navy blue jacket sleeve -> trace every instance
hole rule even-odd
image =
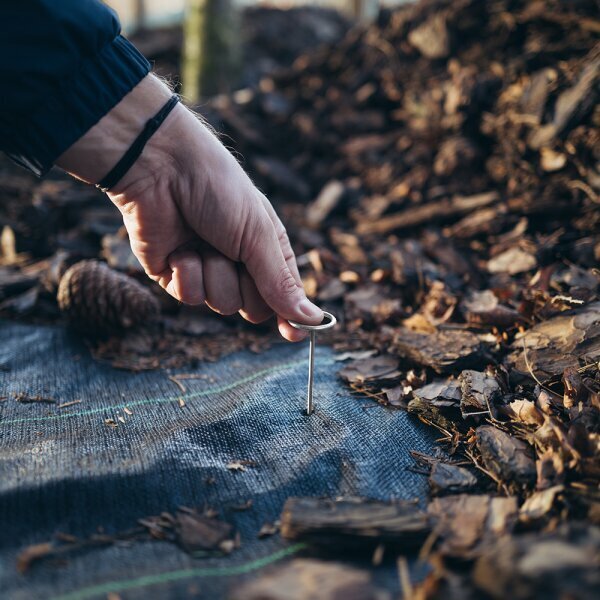
[[[0,149],[17,162],[40,176],[48,171],[59,156],[116,105],[150,70],[149,62],[120,34],[120,25],[115,13],[98,0],[0,0]]]

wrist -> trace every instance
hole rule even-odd
[[[140,157],[118,183],[110,190],[109,197],[118,204],[136,197],[149,186],[156,185],[160,179],[160,184],[170,187],[184,185],[191,185],[199,173],[222,175],[225,171],[223,159],[228,153],[209,128],[193,113],[182,105],[178,104],[148,141]]]
[[[144,128],[148,120],[152,118],[172,95],[168,87],[153,75],[148,75],[108,113],[65,152],[57,161],[57,165],[76,177],[90,183],[98,183],[118,163]]]

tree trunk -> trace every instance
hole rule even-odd
[[[234,0],[191,0],[185,25],[183,80],[183,95],[189,103],[194,104],[204,98],[229,91],[238,68],[239,56],[239,22]]]
[[[134,31],[137,33],[144,30],[146,27],[146,20],[147,16],[146,5],[146,0],[135,0],[134,9]]]
[[[379,6],[379,0],[352,0],[352,14],[357,20],[364,21],[371,20],[377,13]]]

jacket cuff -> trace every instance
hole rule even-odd
[[[13,140],[8,156],[40,177],[48,172],[60,155],[81,137],[105,115],[150,72],[150,64],[131,43],[119,35],[93,57],[82,62],[76,73],[58,83],[56,93],[42,100],[40,107],[16,128],[19,133],[18,139]]]

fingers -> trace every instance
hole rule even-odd
[[[238,268],[240,289],[242,298],[243,307],[239,312],[243,318],[252,323],[260,323],[271,317],[273,313],[272,309],[268,306],[261,296],[251,276],[243,265],[239,265]]]
[[[214,311],[227,316],[239,311],[246,320],[257,324],[271,317],[274,312],[263,299],[258,290],[253,279],[245,268],[234,263],[219,253],[205,246],[202,250],[202,258],[196,251],[181,249],[171,254],[168,261],[171,272],[170,280],[166,285],[166,290],[177,299],[188,304],[198,304],[205,302]],[[289,341],[294,342],[300,341],[306,337],[306,333],[292,327],[283,317],[278,317],[278,327],[282,336]]]
[[[308,324],[319,324],[323,318],[323,312],[307,299],[299,278],[287,262],[281,247],[280,238],[265,207],[261,204],[256,209],[246,225],[246,229],[240,253],[242,261],[252,277],[261,296],[279,317]]]
[[[294,328],[288,321],[278,316],[277,319],[278,329],[281,335],[287,340],[291,342],[297,342],[302,340],[306,338],[308,334],[305,331]]]
[[[223,315],[231,315],[237,313],[243,306],[237,267],[235,263],[220,253],[208,247],[203,253],[203,272],[204,286],[206,293],[206,304],[213,310]]]
[[[195,251],[186,249],[179,249],[169,255],[168,262],[171,273],[170,281],[166,281],[166,285],[159,281],[166,291],[178,300],[185,303],[194,305],[203,303],[206,299],[203,281],[203,270],[202,259]]]

